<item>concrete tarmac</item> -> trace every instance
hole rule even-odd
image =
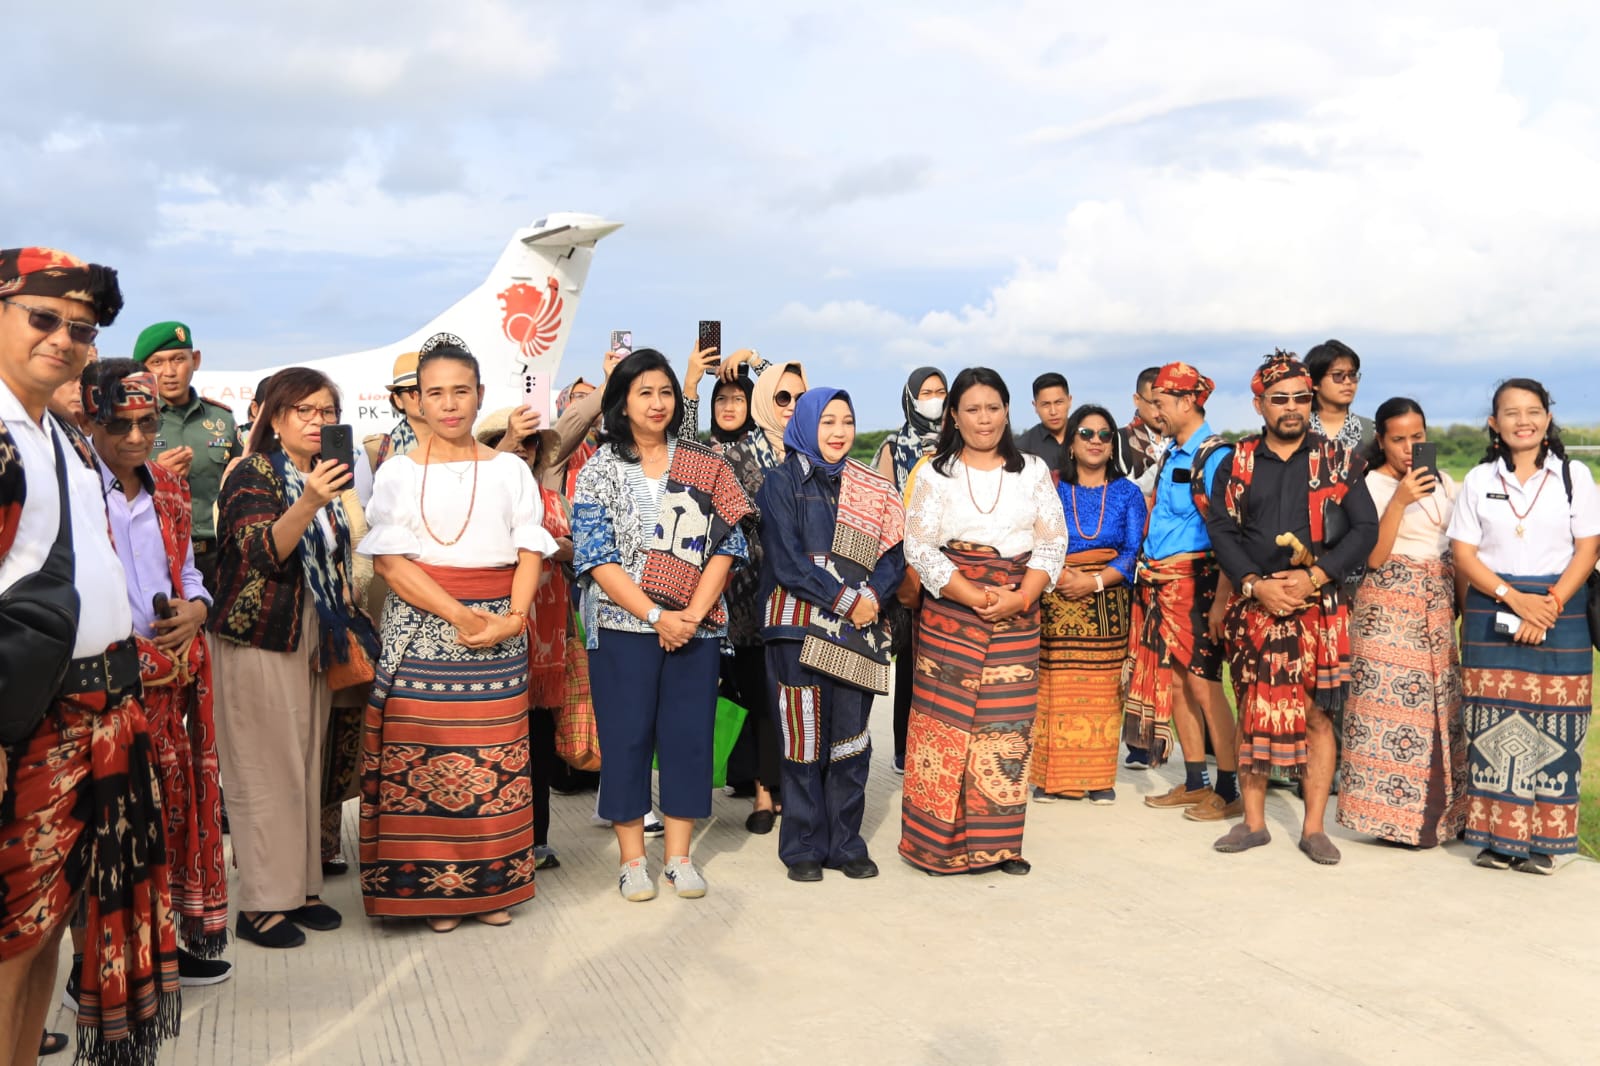
[[[1296,850],[1301,806],[1288,792],[1273,790],[1268,803],[1272,845],[1236,856],[1210,849],[1227,824],[1199,824],[1140,802],[1172,785],[1181,771],[1121,772],[1116,805],[1031,804],[1024,847],[1034,872],[931,878],[898,859],[900,778],[892,772],[888,705],[881,699],[873,718],[874,750],[865,832],[883,875],[854,882],[831,870],[821,884],[790,883],[776,857],[777,835],[751,836],[743,826],[750,802],[716,795],[713,817],[698,827],[694,853],[712,887],[706,898],[625,903],[616,892],[616,850],[611,830],[592,825],[593,794],[554,798],[551,836],[562,868],[538,874],[539,895],[503,930],[469,922],[442,936],[419,922],[375,922],[363,916],[355,872],[329,881],[323,898],[344,912],[344,927],[287,952],[234,943],[232,981],[185,991],[181,1034],[161,1055],[162,1064],[329,1066],[573,1064],[1187,1064],[1234,1061],[1295,1066],[1513,1062],[1600,1063],[1600,865],[1578,860],[1552,878],[1474,868],[1464,844],[1423,852],[1381,846],[1329,827],[1345,858],[1338,867],[1317,867]],[[355,867],[355,803],[346,808],[346,852]],[[653,875],[661,862],[659,837],[649,843]],[[51,1027],[72,1031],[64,1008]]]

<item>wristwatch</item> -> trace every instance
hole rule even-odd
[[[1497,584],[1493,591],[1493,596],[1496,601],[1503,601],[1505,597],[1509,593],[1510,589],[1504,582]]]
[[[645,617],[647,624],[653,627],[657,624],[663,612],[661,606],[654,606],[649,611]]]
[[[1254,576],[1248,576],[1241,582],[1241,593],[1247,599],[1253,598],[1253,589],[1258,578]]]

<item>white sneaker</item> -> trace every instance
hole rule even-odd
[[[639,902],[651,900],[657,895],[657,886],[649,876],[646,858],[641,857],[621,865],[619,877],[619,890],[624,899],[631,902]]]
[[[652,812],[646,815],[643,822],[643,833],[647,836],[656,836],[663,835],[665,831],[664,826],[660,819]]]
[[[613,824],[611,820],[600,817],[598,814],[592,814],[590,821],[593,826],[601,828],[611,828]]]
[[[688,857],[674,857],[666,859],[663,876],[675,887],[678,897],[687,899],[704,897],[708,889],[707,882]]]

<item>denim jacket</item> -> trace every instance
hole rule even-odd
[[[825,567],[834,540],[838,498],[838,480],[792,451],[781,465],[769,472],[758,495],[764,552],[761,569],[758,601],[764,607],[779,586],[791,595],[841,617],[848,614],[863,591],[872,595],[883,608],[892,602],[903,577],[905,566],[901,544],[896,544],[881,556],[864,586],[850,587]],[[804,625],[762,624],[763,639],[803,639],[807,633]]]

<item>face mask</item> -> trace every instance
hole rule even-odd
[[[924,399],[918,399],[914,401],[914,409],[921,417],[931,422],[938,422],[944,413],[945,397],[934,397]]]

